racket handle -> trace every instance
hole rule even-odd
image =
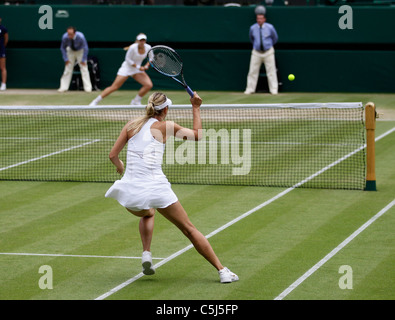
[[[185,89],[192,98],[194,96],[194,92],[192,90],[189,86],[186,86]]]

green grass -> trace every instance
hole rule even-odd
[[[246,95],[241,92],[232,92],[202,91],[196,90],[202,98],[204,104],[250,103],[303,103],[326,102],[362,102],[365,104],[370,101],[375,102],[378,108],[389,109],[393,111],[393,102],[395,99],[395,94],[355,93],[281,93],[274,95],[259,93],[258,94]],[[59,93],[55,90],[44,90],[40,91],[28,90],[9,89],[5,93],[1,93],[0,105],[88,105],[100,92],[94,92],[90,93],[71,91],[64,93]],[[115,92],[103,100],[100,105],[120,105],[129,104],[131,99],[136,95],[137,91],[121,90]],[[163,92],[170,97],[175,104],[189,104],[189,95],[184,91],[169,91],[167,90]],[[148,95],[142,99],[143,104],[147,102]]]
[[[108,299],[203,300],[272,300],[394,199],[395,181],[395,132],[376,143],[377,192],[312,189],[295,189],[210,238],[211,243],[222,262],[239,275],[241,281],[227,285],[220,285],[216,271],[193,249],[189,250],[157,269],[156,276],[141,278],[112,295]],[[110,183],[44,182],[24,182],[0,181],[0,253],[21,253],[140,257],[141,245],[138,232],[138,218],[129,214],[113,200],[103,197]],[[141,272],[140,259],[86,257],[6,255],[0,254],[0,299],[94,299]],[[393,267],[395,260],[395,207],[393,207],[290,293],[285,299],[391,300],[395,298],[395,272]],[[190,185],[174,184],[173,188],[194,224],[206,235],[251,209],[279,194],[284,188]],[[226,93],[203,92],[205,103],[251,103],[339,101],[373,101],[383,109],[387,118],[394,112],[394,95],[340,94],[282,94],[278,96],[261,95],[247,96],[237,93]],[[152,248],[154,257],[165,258],[189,245],[188,240],[169,222],[157,213]],[[1,104],[21,104],[24,100],[36,104],[67,104],[68,99],[80,105],[95,95],[67,94],[62,95],[48,94],[44,98],[38,95],[14,96],[14,100],[1,100]],[[38,283],[40,276],[39,267],[47,264],[53,269],[53,289],[40,289]],[[338,284],[340,276],[339,267],[347,264],[353,269],[353,289],[340,289]],[[395,127],[394,118],[377,122],[377,136]],[[111,102],[129,99],[134,93],[120,91]],[[175,103],[186,103],[185,92],[173,92]],[[13,96],[8,92],[6,98]]]

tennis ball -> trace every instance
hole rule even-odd
[[[296,78],[295,77],[293,74],[289,74],[288,77],[289,80],[292,81]]]

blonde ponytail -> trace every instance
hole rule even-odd
[[[162,104],[166,102],[167,96],[162,93],[157,92],[152,94],[151,95],[148,100],[148,103],[145,109],[146,113],[144,116],[138,118],[132,122],[127,131],[132,131],[132,135],[133,135],[137,134],[148,120],[156,115],[162,114],[163,110],[156,110],[155,107]]]

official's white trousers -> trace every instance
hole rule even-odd
[[[260,70],[262,63],[264,63],[266,71],[268,82],[269,90],[271,94],[278,94],[278,83],[276,66],[275,61],[275,52],[273,47],[265,52],[261,53],[255,50],[252,50],[250,62],[249,72],[247,78],[247,85],[245,93],[248,94],[253,93],[256,91]]]
[[[69,62],[65,67],[64,72],[61,78],[60,83],[60,87],[58,91],[68,91],[71,81],[76,60],[78,62],[80,69],[84,90],[87,92],[92,92],[92,85],[90,79],[89,72],[87,64],[83,65],[81,63],[83,56],[83,49],[76,51],[71,50],[68,46],[67,50],[67,54]]]

